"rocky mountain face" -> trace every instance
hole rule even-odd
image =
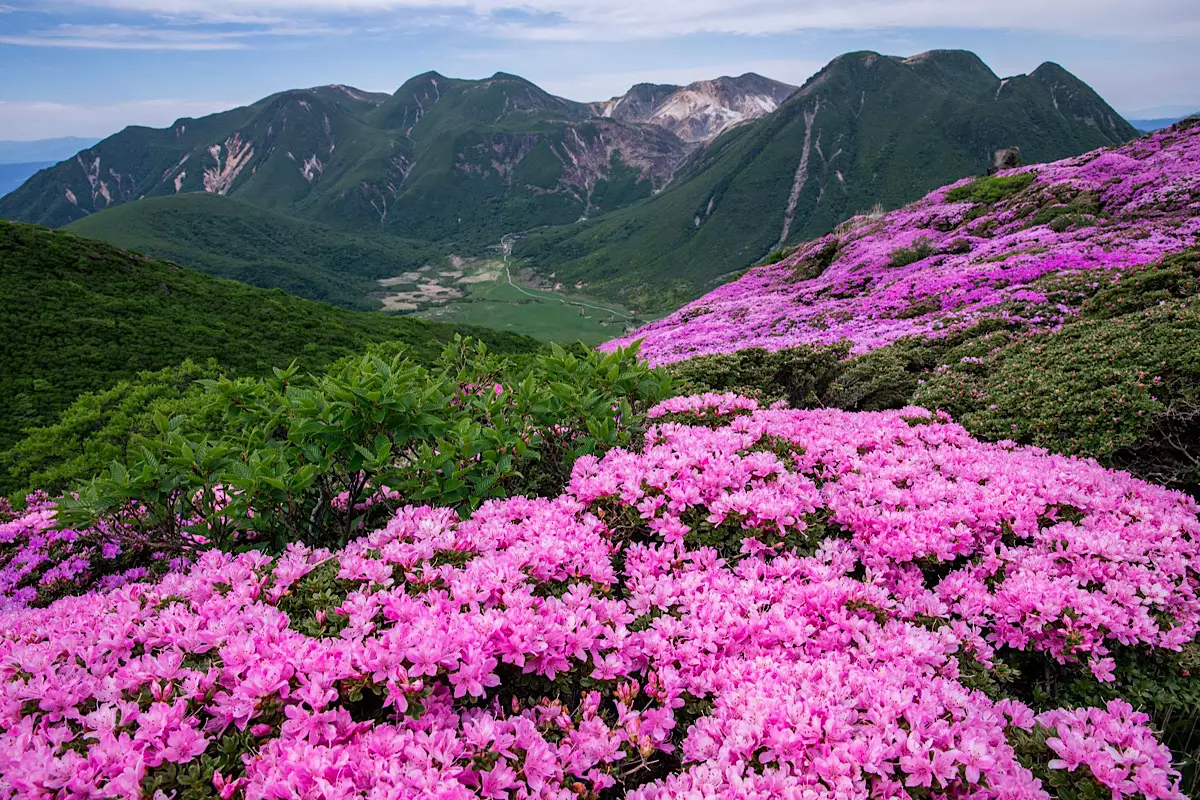
[[[586,225],[542,232],[525,239],[515,251],[562,281],[583,284],[583,291],[619,298],[628,306],[644,310],[675,308],[762,259],[769,251],[827,233],[848,218],[877,206],[896,208],[941,185],[987,170],[996,149],[1017,146],[1025,163],[1056,160],[1132,139],[1138,133],[1089,87],[1058,65],[1046,63],[1029,75],[999,78],[972,52],[934,51],[905,59],[868,52],[851,53],[835,59],[770,115],[735,129],[692,157],[666,190],[651,199]]]
[[[200,119],[180,119],[170,129],[128,128],[37,176],[0,203],[0,217],[57,226],[138,198],[193,192],[227,195],[266,208],[350,230],[390,232],[427,240],[485,241],[509,231],[568,222],[623,206],[663,189],[690,151],[689,145],[665,128],[595,116],[589,106],[552,96],[526,80],[502,73],[482,81],[456,80],[431,72],[408,81],[393,95],[369,93],[341,85],[279,93],[252,105]]]
[[[740,77],[723,77],[712,80],[696,82],[683,87],[667,85],[639,84],[623,95],[593,106],[599,116],[630,122],[652,124],[667,129],[691,144],[707,144],[735,126],[764,117],[776,110],[798,88],[748,72]]]

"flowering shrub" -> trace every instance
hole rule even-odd
[[[755,346],[771,350],[807,345],[831,345],[847,340],[855,353],[864,353],[914,335],[932,339],[994,318],[1032,330],[1052,330],[1075,315],[1079,303],[1049,297],[1038,281],[1045,276],[1103,274],[1147,264],[1195,245],[1200,226],[1200,126],[1181,126],[1143,138],[1124,146],[939,189],[917,203],[880,217],[857,217],[777,263],[756,268],[672,314],[606,346],[612,347],[643,339],[643,355],[653,364],[666,364],[699,355],[725,353]]]
[[[977,442],[960,427],[917,407],[881,413],[768,409],[727,394],[664,402],[639,447],[579,457],[565,492],[554,498],[490,500],[464,520],[453,509],[406,505],[381,527],[332,552],[294,543],[280,556],[209,551],[155,583],[136,583],[0,615],[0,797],[440,798],[957,797],[988,798],[1107,797],[1182,798],[1178,774],[1145,718],[1121,702],[1093,708],[1047,707],[1033,696],[1042,671],[1066,671],[1093,686],[1111,686],[1114,662],[1132,652],[1175,653],[1192,647],[1200,625],[1200,510],[1191,498],[1082,461],[1029,448]],[[1035,667],[1017,676],[1005,663],[1017,654]],[[49,522],[28,522],[30,540]]]
[[[165,550],[194,551],[197,544],[235,550],[249,546],[281,551],[289,542],[341,546],[402,503],[434,501],[468,511],[487,499],[517,494],[559,494],[576,457],[630,442],[640,435],[646,409],[668,394],[670,379],[638,362],[635,348],[614,353],[570,352],[556,346],[522,366],[493,358],[485,348],[467,340],[448,348],[437,368],[428,369],[399,358],[366,357],[342,362],[320,377],[304,377],[291,370],[277,370],[274,378],[207,381],[203,407],[219,423],[195,427],[188,418],[156,415],[157,436],[142,441],[138,452],[58,503],[60,516],[76,528],[101,520],[112,529],[141,531],[146,541]]]
[[[1182,300],[1158,300],[1150,308],[1109,319],[1087,314],[1050,335],[1027,337],[998,336],[978,341],[978,358],[948,360],[945,367],[926,376],[912,396],[914,403],[946,410],[976,435],[988,438],[1017,438],[1068,453],[1093,456],[1157,482],[1200,493],[1200,359],[1200,288],[1196,295]]]
[[[56,504],[43,493],[36,493],[27,497],[21,513],[0,513],[0,609],[11,606],[20,607],[36,601],[45,603],[60,596],[94,588],[109,589],[183,565],[183,561],[171,558],[172,554],[151,548],[143,537],[134,530],[103,524],[80,530],[58,526],[56,518]]]

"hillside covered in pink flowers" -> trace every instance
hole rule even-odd
[[[854,353],[866,352],[908,337],[939,337],[991,318],[1023,324],[1034,330],[1053,329],[1072,316],[1083,292],[1062,291],[1062,281],[1108,282],[1121,272],[1200,245],[1200,125],[1193,121],[1113,149],[1104,149],[1055,163],[1026,166],[994,177],[960,181],[896,212],[854,217],[829,235],[801,247],[775,264],[755,268],[668,316],[608,345],[612,347],[643,339],[642,354],[653,364],[664,364],[700,355],[729,353],[746,348],[778,349],[849,341]]]
[[[1134,653],[1146,664],[1172,664],[1180,650],[1196,659],[1200,522],[1194,500],[1088,463],[1008,444],[983,444],[921,408],[876,414],[768,409],[732,394],[673,398],[650,411],[645,441],[577,461],[563,495],[489,501],[464,519],[448,508],[409,505],[336,552],[293,542],[282,554],[205,552],[157,582],[134,582],[28,609],[20,598],[0,614],[0,795],[5,797],[434,798],[1029,798],[1182,798],[1179,773],[1144,713],[1109,690],[1129,685]],[[49,522],[44,505],[0,526],[3,541],[39,539]],[[1111,699],[1076,708],[1045,692],[1074,680]],[[87,538],[119,550],[111,531],[75,531],[65,539]]]

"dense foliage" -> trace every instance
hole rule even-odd
[[[22,610],[28,591],[12,592],[0,634],[0,788],[7,796],[233,798],[480,797],[613,798],[775,797],[1183,798],[1180,776],[1153,729],[1167,723],[1110,696],[1130,657],[1182,673],[1196,663],[1199,509],[1189,498],[1086,463],[1010,445],[987,445],[919,408],[883,413],[767,410],[734,395],[675,398],[648,412],[656,422],[637,445],[577,460],[565,492],[557,498],[492,500],[464,519],[452,509],[409,504],[334,552],[293,542],[280,557],[210,550],[155,583],[110,581],[96,594]],[[118,551],[126,542],[113,528],[54,532],[43,505],[0,527],[0,539],[22,546],[91,538]],[[1187,686],[1161,680],[1152,687],[1176,713],[1197,708]]]
[[[216,546],[231,550],[254,548],[280,552],[293,541],[315,546],[341,546],[397,503],[433,502],[467,512],[491,497],[555,495],[563,489],[576,459],[635,442],[643,430],[646,410],[670,391],[669,378],[636,362],[636,351],[574,353],[558,347],[520,366],[495,357],[479,342],[457,341],[432,368],[379,353],[343,360],[318,377],[278,368],[271,379],[201,380],[204,392],[187,394],[176,407],[155,406],[108,424],[115,431],[127,429],[132,438],[122,443],[90,439],[87,448],[120,456],[99,476],[57,503],[59,515],[67,522],[91,524],[123,544],[118,552],[106,552],[102,544],[84,536],[38,556],[19,555],[15,580],[45,601],[65,592],[82,590],[114,572],[168,566],[166,559]],[[179,373],[158,373],[155,381],[180,377]],[[58,466],[61,474],[77,466],[69,461]],[[157,383],[142,387],[138,394],[156,391]]]
[[[1097,458],[1163,484],[1176,485],[1200,494],[1200,297],[1194,297],[1108,320],[1082,319],[1053,334],[1026,338],[1001,335],[979,339],[976,356],[965,355],[931,375],[914,395],[914,402],[948,410],[974,434],[992,439],[1011,438]]]
[[[420,267],[440,254],[432,245],[379,234],[353,234],[267,210],[220,195],[197,193],[147,199],[92,214],[67,227],[74,233],[191,267],[203,272],[265,288],[278,288],[292,295],[355,309],[378,310],[379,279],[391,278]]]
[[[174,366],[189,358],[199,362],[212,358],[233,374],[260,374],[295,361],[309,370],[364,349],[372,342],[401,341],[409,347],[413,359],[431,361],[456,333],[471,331],[498,349],[528,353],[540,346],[522,336],[344,310],[208,276],[64,232],[0,221],[0,390],[6,401],[0,416],[0,450],[14,443],[20,430],[52,423],[80,394],[109,387],[140,372]]]
[[[51,424],[33,429],[6,451],[0,452],[0,485],[8,495],[16,494],[18,498],[37,490],[56,496],[81,481],[97,476],[114,460],[125,461],[144,438],[156,434],[154,420],[159,414],[170,418],[186,413],[194,426],[207,427],[210,421],[199,380],[218,378],[221,373],[215,361],[211,360],[202,365],[187,361],[175,367],[141,373],[104,390],[82,394]]]
[[[1023,324],[1027,330],[1051,330],[1076,315],[1089,271],[1095,282],[1113,279],[1111,273],[1149,264],[1196,246],[1200,220],[1200,124],[1185,124],[1118,148],[966,182],[934,191],[923,200],[884,216],[857,216],[775,265],[759,267],[668,316],[610,344],[644,339],[643,352],[652,363],[668,363],[699,355],[733,352],[750,346],[769,349],[850,342],[855,353],[868,352],[906,337],[937,338],[988,320]],[[1046,276],[1079,276],[1077,293],[1047,291]],[[835,255],[823,270],[808,269],[830,252]]]

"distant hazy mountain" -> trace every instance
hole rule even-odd
[[[1200,111],[1195,114],[1186,114],[1178,116],[1144,119],[1128,119],[1131,125],[1141,131],[1148,132],[1156,131],[1170,126],[1190,116],[1195,116],[1200,115]]]
[[[77,152],[97,142],[98,138],[86,137],[62,137],[58,138],[25,141],[13,140],[0,140],[0,164],[7,164],[41,162],[57,162],[71,157]]]
[[[41,161],[28,163],[0,164],[0,198],[17,189],[30,177],[41,170],[54,165],[56,161]]]
[[[837,57],[771,115],[728,132],[692,158],[669,188],[651,199],[589,223],[537,233],[519,243],[515,252],[565,284],[582,284],[583,291],[618,298],[635,309],[670,309],[710,289],[715,283],[755,263],[775,247],[810,239],[830,231],[840,222],[879,203],[893,209],[961,176],[984,172],[995,149],[1019,145],[1026,162],[1054,160],[1134,138],[1138,132],[1084,83],[1056,64],[1045,63],[1031,74],[1000,79],[972,52],[935,51],[904,59],[865,51]]]
[[[725,77],[693,83],[683,87],[668,85],[638,84],[625,94],[602,103],[594,104],[594,109],[599,116],[630,122],[653,124],[665,128],[689,143],[708,143],[733,127],[765,116],[776,110],[798,88],[748,72],[737,78]]]

